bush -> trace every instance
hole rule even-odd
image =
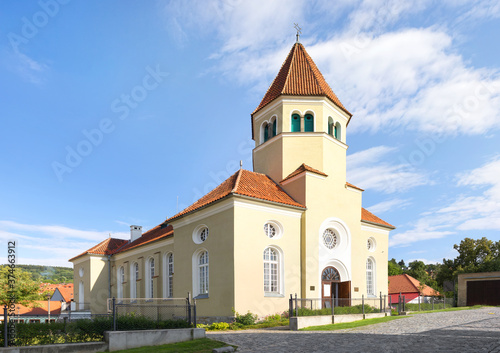
[[[257,319],[257,315],[253,314],[249,311],[244,315],[238,314],[240,313],[235,312],[235,322],[240,324],[244,326],[253,325],[254,325]]]
[[[211,324],[208,329],[211,330],[225,330],[229,329],[230,325],[228,323],[224,322],[217,322],[212,324]]]
[[[354,306],[346,306],[342,307],[338,306],[334,308],[334,315],[353,314],[363,314],[363,305],[359,304]],[[331,308],[313,309],[303,308],[299,308],[298,312],[298,316],[309,316],[328,315],[332,314]],[[364,306],[364,312],[367,313],[379,312],[379,310],[366,304]]]

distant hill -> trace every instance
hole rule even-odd
[[[35,281],[47,283],[73,283],[73,269],[68,267],[40,266],[42,265],[17,265],[15,266],[25,271],[30,273],[32,277]]]

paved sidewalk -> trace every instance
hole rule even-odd
[[[304,352],[310,353],[323,352],[430,352],[483,352],[500,353],[500,307],[492,308],[423,314],[379,324],[353,329],[323,332],[319,331],[257,330],[214,332],[207,332],[207,337],[239,346],[238,352],[272,352],[281,353]]]

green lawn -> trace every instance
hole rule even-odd
[[[151,352],[156,353],[211,353],[214,348],[218,348],[228,346],[228,345],[222,342],[217,341],[205,338],[191,341],[177,343],[158,346],[151,346],[136,348],[133,349],[116,351],[116,353],[147,353]]]
[[[301,329],[301,331],[326,331],[346,329],[354,328],[359,327],[376,324],[390,321],[398,319],[403,319],[409,316],[388,316],[386,317],[378,318],[362,320],[346,323],[341,323],[333,324],[318,326],[313,326]]]
[[[474,305],[476,306],[462,307],[455,307],[443,309],[436,310],[422,311],[412,311],[408,313],[412,315],[414,314],[433,313],[437,312],[456,311],[464,310],[479,309],[484,307],[486,306],[478,305]]]

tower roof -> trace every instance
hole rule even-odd
[[[304,96],[323,96],[328,98],[343,111],[351,117],[352,115],[342,104],[330,87],[302,44],[297,42],[295,43],[283,64],[278,74],[269,88],[261,102],[252,114],[252,116],[261,109],[281,95]]]

